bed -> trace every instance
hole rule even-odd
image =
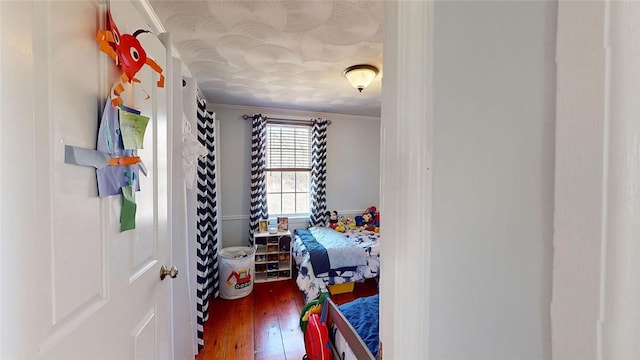
[[[331,343],[331,349],[334,359],[348,360],[377,359],[379,350],[379,295],[377,294],[372,296],[360,298],[344,304],[336,306],[332,301],[328,300],[328,319],[327,323],[329,330],[329,339]]]
[[[379,275],[380,261],[379,254],[380,234],[372,231],[362,230],[347,230],[341,233],[327,227],[314,227],[307,229],[297,229],[292,247],[292,252],[298,271],[296,282],[303,295],[305,303],[318,298],[322,292],[329,292],[328,287],[332,285],[344,284],[377,277]],[[325,248],[328,254],[324,257],[314,256],[318,250],[313,240],[321,243],[319,249]]]

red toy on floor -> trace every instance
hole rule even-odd
[[[328,296],[323,303],[321,316],[315,313],[310,315],[304,331],[304,337],[306,354],[303,358],[303,360],[331,360],[331,352],[327,325],[326,324],[326,320],[328,308]]]

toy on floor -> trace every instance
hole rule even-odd
[[[322,302],[315,305],[321,305],[322,309],[321,315],[313,312],[309,317],[304,334],[304,338],[306,354],[303,358],[303,360],[331,360],[331,345],[329,340],[329,336],[327,324],[328,304],[329,298],[327,294],[326,296],[321,296]]]
[[[301,312],[300,321],[300,327],[303,332],[305,332],[308,320],[312,314],[317,313],[315,314],[320,314],[322,310],[322,305],[325,299],[329,297],[329,293],[323,292],[318,299],[308,302],[303,308]]]

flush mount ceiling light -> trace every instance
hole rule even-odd
[[[357,65],[351,66],[344,70],[343,74],[353,86],[361,92],[362,92],[364,88],[368,86],[378,73],[378,70],[375,66],[364,64]]]

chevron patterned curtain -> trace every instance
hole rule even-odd
[[[266,184],[266,139],[267,130],[266,123],[266,118],[259,114],[253,115],[252,124],[251,166],[250,212],[249,215],[249,244],[253,246],[253,236],[258,227],[258,220],[263,219],[268,219],[267,195]]]
[[[309,222],[310,226],[322,225],[326,223],[326,174],[327,166],[326,162],[327,142],[327,132],[329,121],[326,119],[315,119],[313,124],[312,133],[312,159],[311,182],[311,206]]]
[[[197,224],[197,283],[197,321],[198,351],[204,346],[203,325],[208,319],[209,298],[218,296],[219,291],[218,256],[218,230],[216,176],[215,120],[213,113],[206,110],[206,101],[199,96],[197,97],[198,119],[197,125],[198,131],[198,141],[208,149],[207,156],[199,158],[198,165],[197,213],[198,217]]]

